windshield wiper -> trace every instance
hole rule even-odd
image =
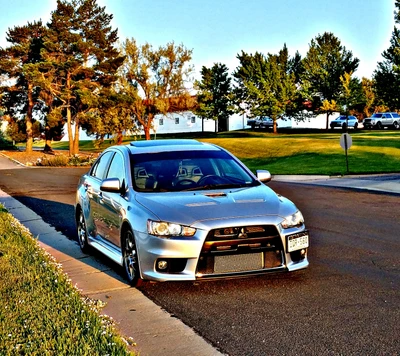
[[[232,189],[255,186],[252,184],[247,183],[237,184],[229,183],[225,183],[223,184],[210,184],[183,189],[182,191],[191,191],[204,190],[223,189]]]

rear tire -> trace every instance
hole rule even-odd
[[[128,228],[124,231],[123,236],[122,252],[123,256],[123,265],[125,273],[125,276],[129,283],[133,287],[138,287],[143,284],[143,280],[140,277],[140,272],[138,256],[137,249],[134,237],[132,230]]]
[[[397,130],[400,128],[400,127],[399,123],[395,121],[393,124],[394,129]]]

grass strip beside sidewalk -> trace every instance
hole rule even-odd
[[[99,314],[102,307],[102,302],[83,297],[63,272],[60,267],[50,255],[42,249],[26,228],[25,228],[0,204],[0,355],[28,354],[33,355],[133,355],[128,351],[126,342],[118,334],[110,317]]]

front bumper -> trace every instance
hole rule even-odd
[[[222,236],[215,231],[228,231],[232,228],[213,229],[209,231],[199,230],[193,238],[179,238],[169,239],[161,238],[136,231],[135,234],[139,241],[138,247],[141,276],[144,280],[163,281],[190,281],[202,279],[228,278],[275,272],[294,271],[308,267],[307,248],[289,253],[287,251],[287,245],[286,236],[296,232],[306,232],[304,225],[301,229],[294,228],[284,231],[280,230],[274,225],[264,225],[234,227],[235,231],[244,231],[244,236],[229,234]]]

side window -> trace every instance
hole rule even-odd
[[[119,178],[121,182],[124,180],[125,176],[124,164],[123,157],[120,153],[116,153],[113,158],[111,162],[110,167],[107,174],[107,178]]]
[[[105,175],[107,171],[108,165],[108,164],[110,160],[114,154],[114,152],[106,152],[101,155],[94,165],[90,173],[90,175],[97,178],[101,180],[105,178]]]

